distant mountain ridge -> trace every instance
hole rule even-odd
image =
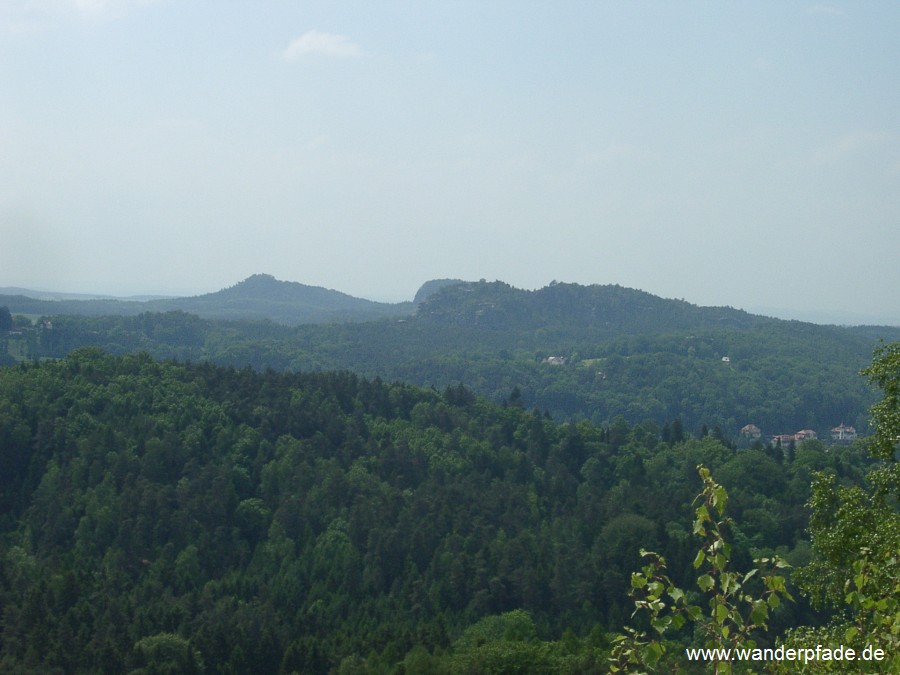
[[[6,360],[59,358],[80,347],[97,346],[115,354],[144,350],[156,357],[293,371],[348,370],[367,377],[404,381],[440,390],[463,383],[477,393],[500,403],[517,391],[523,405],[546,411],[558,419],[583,418],[606,424],[620,414],[633,423],[649,419],[660,425],[677,418],[689,429],[721,427],[734,433],[751,421],[768,433],[813,429],[825,433],[843,420],[861,428],[872,398],[859,372],[869,361],[879,339],[900,340],[900,328],[828,326],[764,317],[729,307],[703,307],[620,286],[553,283],[538,290],[523,290],[502,282],[441,280],[424,285],[418,303],[378,304],[326,289],[255,275],[227,289],[191,298],[146,303],[113,301],[41,302],[30,312],[12,304],[12,312],[53,316],[52,326],[37,327],[10,342]],[[93,317],[73,309],[93,308]]]
[[[714,326],[747,327],[765,318],[731,308],[700,307],[681,300],[664,299],[646,292],[615,285],[587,285],[555,282],[534,291],[516,288],[504,282],[469,282],[457,279],[438,279],[425,282],[417,291],[412,302],[382,303],[356,297],[333,289],[280,280],[269,274],[255,274],[232,286],[213,292],[196,296],[146,299],[87,296],[13,289],[21,293],[0,296],[0,306],[7,306],[13,314],[47,315],[132,316],[147,312],[183,311],[206,319],[229,320],[267,320],[286,325],[359,322],[416,314],[419,319],[435,324],[511,330],[531,330],[536,328],[625,332],[652,331],[663,322],[671,327]]]
[[[168,299],[175,296],[161,295],[141,295],[122,297],[103,294],[75,293],[48,291],[42,291],[18,287],[0,287],[0,296],[22,296],[34,299],[43,300],[74,300],[78,301],[95,300],[145,301],[164,299]]]
[[[553,333],[563,330],[569,335],[610,333],[619,334],[652,333],[662,330],[678,330],[700,328],[723,328],[746,329],[775,320],[729,307],[701,307],[682,300],[665,299],[646,292],[617,285],[584,285],[557,282],[533,291],[515,288],[503,282],[462,282],[442,287],[426,298],[417,308],[417,316],[439,324],[507,331],[522,331],[541,330]]]
[[[288,325],[323,323],[368,321],[386,317],[408,315],[413,311],[413,303],[381,303],[354,297],[338,291],[294,282],[279,280],[269,274],[255,274],[233,286],[214,292],[197,296],[143,300],[119,298],[74,298],[68,294],[29,291],[25,289],[13,289],[21,292],[7,295],[0,294],[0,306],[7,306],[13,314],[51,315],[132,316],[146,312],[184,311],[208,319],[243,320],[268,320]]]
[[[255,274],[233,286],[213,293],[170,301],[165,304],[177,303],[179,309],[206,318],[229,319],[266,319],[286,324],[366,321],[389,316],[408,314],[412,311],[412,303],[381,303],[355,297],[335,290],[293,282],[279,280],[269,274]]]
[[[372,301],[357,298],[341,292],[322,287],[306,285],[296,282],[279,280],[268,274],[255,274],[232,286],[216,292],[184,298],[188,301],[212,301],[218,299],[233,300],[254,300],[296,302],[304,302],[330,309],[341,306],[348,308],[371,304]]]
[[[434,324],[517,330],[530,330],[542,325],[549,330],[577,326],[579,330],[640,332],[652,331],[663,322],[670,328],[717,327],[747,328],[772,317],[727,307],[704,307],[617,285],[585,285],[555,282],[536,290],[519,289],[501,281],[475,282],[447,278],[425,281],[410,302],[391,303],[371,301],[331,289],[278,279],[268,274],[255,274],[229,287],[203,295],[180,297],[141,296],[119,297],[30,290],[16,287],[0,288],[0,306],[7,306],[13,314],[48,316],[71,315],[96,316],[133,316],[147,312],[183,311],[207,319],[232,320],[267,320],[286,325],[364,322],[386,318],[416,316]]]

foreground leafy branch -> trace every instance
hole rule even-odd
[[[867,475],[868,488],[840,485],[836,475],[821,473],[814,478],[811,500],[810,534],[817,559],[797,572],[795,580],[816,606],[831,606],[843,610],[828,626],[792,629],[785,637],[785,646],[816,644],[850,647],[858,652],[866,649],[884,654],[881,660],[843,664],[824,662],[812,664],[803,672],[900,672],[900,512],[897,507],[900,496],[900,463],[896,457],[900,436],[900,343],[881,344],[875,351],[872,365],[861,372],[883,391],[883,398],[870,409],[873,435],[867,442],[868,453],[877,462]]]
[[[672,582],[666,571],[666,560],[658,554],[641,550],[648,563],[640,572],[632,573],[631,594],[635,599],[635,612],[631,615],[646,614],[652,633],[629,627],[615,641],[610,668],[611,672],[641,672],[661,666],[667,655],[667,648],[663,638],[670,629],[677,631],[689,622],[699,627],[704,637],[704,647],[711,650],[755,647],[753,632],[768,630],[769,612],[780,605],[782,599],[793,600],[779,571],[789,566],[779,558],[763,558],[755,561],[757,566],[745,574],[730,569],[731,545],[725,539],[724,530],[732,522],[725,514],[728,498],[726,489],[714,481],[707,467],[699,466],[698,471],[703,482],[703,491],[697,496],[693,532],[704,540],[692,565],[703,573],[696,579],[700,591],[708,598],[707,611],[690,602],[688,594]],[[714,659],[708,664],[717,673],[731,673],[732,669],[730,661]],[[748,588],[755,577],[762,582],[756,589]]]

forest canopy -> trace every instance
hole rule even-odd
[[[384,673],[425,663],[448,669],[510,657],[574,672],[594,672],[609,652],[609,638],[631,615],[628,585],[642,547],[663,552],[676,581],[690,583],[695,548],[690,532],[693,500],[701,486],[695,466],[705,464],[729,490],[736,563],[776,551],[798,566],[812,557],[805,506],[815,472],[826,470],[840,485],[860,485],[869,463],[857,449],[802,442],[792,455],[763,446],[737,451],[710,435],[663,438],[659,424],[615,419],[608,426],[582,422],[559,423],[519,405],[490,403],[459,384],[441,391],[363,378],[348,372],[286,373],[156,361],[145,354],[117,356],[83,348],[60,360],[0,369],[0,495],[3,545],[0,592],[4,609],[0,668],[22,672],[150,672],[172,662],[186,672],[294,672],[320,672],[356,667]],[[819,621],[824,617],[804,602],[782,605],[772,616],[773,637],[787,627]]]

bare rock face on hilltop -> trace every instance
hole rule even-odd
[[[446,287],[467,283],[458,279],[436,279],[425,282],[419,289],[414,297],[413,304],[417,306],[424,302],[431,296]]]

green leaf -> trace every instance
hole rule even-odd
[[[649,666],[653,667],[657,663],[664,653],[664,648],[658,643],[654,642],[647,645],[647,661]]]
[[[708,510],[705,504],[697,508],[696,511],[697,520],[703,523],[711,521]],[[695,521],[695,531],[697,525]]]
[[[709,591],[714,588],[715,584],[714,580],[709,574],[704,574],[697,579],[697,583],[701,590],[705,591]]]
[[[717,604],[715,611],[715,617],[717,622],[721,624],[727,619],[729,614],[727,606],[723,604]]]
[[[760,600],[753,603],[751,614],[751,623],[759,625],[764,624],[768,616],[768,607],[765,601]]]
[[[651,620],[651,626],[661,635],[668,629],[672,621],[671,617],[659,617]]]
[[[727,492],[723,486],[717,486],[713,494],[713,504],[720,516],[724,513],[728,498]]]
[[[701,548],[698,552],[693,562],[693,566],[695,569],[700,567],[703,563],[706,557],[705,553]]]
[[[733,589],[733,582],[734,580],[733,575],[726,572],[727,573],[721,573],[719,577],[719,583],[721,590],[723,594],[727,595],[731,593]]]

